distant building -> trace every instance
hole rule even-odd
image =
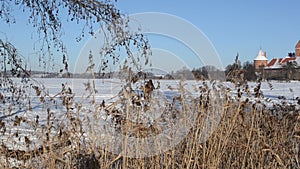
[[[291,79],[300,80],[300,51],[300,40],[299,40],[295,47],[295,52],[289,53],[286,57],[282,58],[273,58],[269,63],[266,56],[266,52],[264,52],[260,49],[258,54],[254,60],[255,70],[261,74],[263,78],[270,79],[287,79],[285,78]]]
[[[287,65],[288,62],[295,62],[298,66],[300,63],[300,57],[293,57],[287,56],[284,58],[274,58],[269,62],[265,68],[266,69],[280,69]]]
[[[268,63],[268,60],[266,56],[266,52],[263,52],[262,49],[260,49],[258,54],[256,58],[254,60],[255,69],[258,69],[262,67],[266,67]]]
[[[295,47],[295,55],[299,57],[300,57],[300,39]]]

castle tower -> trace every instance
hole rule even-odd
[[[300,57],[300,39],[295,47],[295,55],[296,57]]]
[[[254,60],[254,65],[256,70],[259,69],[261,68],[259,67],[263,67],[267,66],[268,59],[266,57],[266,52],[263,52],[262,49],[260,49],[258,54],[256,58]]]

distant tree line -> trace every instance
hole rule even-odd
[[[194,68],[191,70],[186,67],[184,67],[176,71],[177,72],[172,71],[168,76],[169,77],[171,77],[175,79],[179,79],[194,80],[225,80],[225,78],[224,71],[216,68],[216,67],[211,65],[207,65],[207,66],[200,67],[198,68]]]
[[[232,81],[237,77],[242,80],[251,81],[255,81],[257,78],[255,72],[255,68],[253,63],[248,61],[247,61],[242,64],[237,57],[235,63],[226,66],[225,70],[221,70],[212,65],[208,65],[197,68],[190,69],[186,67],[184,67],[176,71],[172,71],[164,75],[157,75],[151,72],[143,72],[144,78],[151,79],[175,79],[198,80],[221,80]],[[95,72],[94,75],[89,73],[75,74],[68,72],[68,76],[66,73],[60,74],[62,73],[54,73],[34,71],[30,71],[31,76],[42,75],[41,77],[48,78],[68,78],[66,77],[73,78],[97,78],[101,79],[106,78],[117,78],[122,75],[122,72],[107,72],[103,73],[99,72]],[[285,67],[292,73],[293,71],[292,67],[296,67],[291,63]],[[134,72],[131,73],[134,74]],[[140,73],[142,72],[137,72]]]
[[[227,65],[224,71],[216,68],[215,66],[209,65],[197,68],[194,68],[191,70],[185,67],[175,72],[173,70],[169,76],[175,79],[179,79],[183,78],[189,80],[220,80],[233,81],[235,77],[236,78],[239,78],[241,82],[242,81],[255,81],[257,78],[255,72],[255,68],[254,63],[247,61],[242,64],[238,59],[237,59],[235,63]]]
[[[254,81],[258,78],[257,77],[255,73],[255,68],[254,63],[247,61],[242,64],[241,63],[239,60],[238,62],[233,64],[229,64],[225,69],[225,74],[227,82],[228,81],[232,81],[233,79],[231,78],[235,78],[238,77],[242,79],[243,80],[250,81]],[[234,74],[236,75],[231,74],[233,73],[232,72],[238,72]]]
[[[254,64],[248,61],[242,64],[239,60],[237,67],[235,64],[230,64],[223,70],[217,69],[215,66],[209,65],[197,68],[190,69],[186,67],[184,67],[176,71],[172,71],[164,75],[157,75],[151,72],[143,72],[146,79],[175,79],[198,80],[223,80],[232,81],[231,76],[238,76],[231,74],[235,71],[242,71],[243,79],[249,81],[255,81],[256,79]],[[107,78],[119,78],[121,72],[116,72],[96,73],[93,75],[89,73],[75,74],[68,72],[68,75],[59,73],[40,72],[30,71],[31,76],[44,75],[40,77],[49,78],[68,78],[66,77],[73,78],[100,78],[98,79]],[[137,72],[140,73],[142,72]]]

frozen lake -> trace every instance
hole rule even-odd
[[[35,134],[38,133],[43,133],[49,120],[49,111],[51,118],[50,122],[55,122],[55,124],[62,124],[65,118],[67,120],[66,110],[66,106],[63,106],[61,98],[56,95],[61,92],[64,86],[70,88],[72,94],[67,94],[70,96],[74,96],[74,102],[71,106],[72,110],[80,104],[81,108],[78,115],[84,120],[91,117],[91,115],[87,115],[87,112],[95,111],[94,107],[90,105],[100,105],[104,100],[106,104],[112,103],[118,99],[118,96],[124,86],[124,82],[117,79],[97,79],[93,80],[83,79],[54,79],[37,79],[37,81],[41,82],[45,87],[44,91],[49,95],[45,97],[46,103],[41,105],[40,96],[37,96],[35,90],[31,88],[29,92],[30,105],[25,105],[21,107],[14,105],[0,103],[0,120],[6,123],[6,132],[2,130],[3,134],[1,138],[1,142],[5,142],[8,147],[15,149],[25,149],[25,139],[18,140],[19,137],[13,137],[16,133],[22,137],[28,136],[32,143],[31,148],[39,147],[39,140],[44,136]],[[274,82],[262,82],[261,89],[264,97],[259,99],[263,101],[263,102],[276,103],[286,102],[288,104],[295,104],[297,109],[299,109],[298,101],[300,97],[300,82],[296,81],[288,82]],[[169,99],[172,99],[172,95],[176,95],[177,88],[180,82],[175,80],[153,80],[154,85],[155,87],[160,86],[157,90],[164,95],[157,95],[156,97],[164,96]],[[202,81],[183,81],[184,86],[193,97],[199,97],[199,87],[204,85]],[[224,87],[229,89],[228,92],[231,93],[233,100],[237,94],[237,90],[233,84],[228,82],[223,82],[221,83]],[[248,83],[250,92],[250,100],[257,101],[257,98],[254,97],[254,89],[257,85],[255,82]],[[17,115],[20,118],[27,122],[19,125],[13,125]],[[91,87],[94,85],[97,91],[95,94],[93,91],[87,90],[88,81]],[[39,121],[40,127],[32,127],[35,125],[27,125],[32,124],[37,120],[37,116]],[[244,92],[241,98],[248,98]],[[89,93],[93,93],[91,97],[88,97]],[[58,125],[53,128],[57,129]]]
[[[300,82],[298,81],[284,82],[272,81],[270,82],[262,82],[261,89],[265,98],[268,98],[273,100],[277,100],[281,97],[284,96],[285,99],[291,101],[300,98]],[[60,92],[62,88],[62,84],[68,84],[71,89],[74,94],[75,92],[75,97],[79,99],[86,95],[87,91],[85,91],[86,86],[83,84],[88,82],[89,80],[85,79],[62,79],[59,78],[55,79],[36,79],[44,84],[45,84],[46,90],[52,96]],[[121,90],[125,83],[117,79],[94,79],[95,83],[95,89],[98,91],[95,95],[98,101],[102,101],[104,99],[109,99],[116,96]],[[160,83],[160,91],[166,91],[170,88],[174,88],[174,89],[178,87],[179,81],[177,80],[153,80],[155,86],[157,86],[157,81],[161,82]],[[186,88],[192,92],[194,87],[201,86],[203,82],[199,81],[200,82],[194,81],[185,81]],[[255,82],[248,82],[249,87],[252,94],[254,93],[254,89],[258,84]],[[223,82],[223,84],[231,89],[234,94],[235,89],[234,85],[229,82]],[[32,97],[35,97],[33,93]]]

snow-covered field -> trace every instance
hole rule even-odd
[[[95,93],[95,97],[98,102],[100,102],[103,100],[111,99],[118,95],[118,94],[124,86],[123,82],[117,79],[96,79],[92,80],[84,79],[60,79],[62,78],[46,79],[40,79],[36,79],[40,82],[45,85],[45,89],[49,94],[50,96],[54,96],[62,90],[62,84],[66,84],[72,89],[72,93],[74,93],[77,101],[83,101],[88,92],[84,89],[86,88],[85,83],[95,81],[95,89],[98,91]],[[262,82],[261,89],[263,95],[266,99],[277,100],[281,100],[282,95],[287,101],[294,101],[298,98],[300,98],[300,81],[283,82],[273,81],[268,82]],[[160,85],[160,92],[169,91],[170,88],[177,89],[180,82],[179,80],[153,80],[155,88],[158,84],[157,82],[159,81]],[[195,87],[203,86],[203,81],[191,81],[184,81],[184,84],[186,84],[186,89],[193,93]],[[221,83],[232,90],[232,93],[235,93],[235,87],[233,83],[226,82]],[[255,82],[248,82],[249,87],[252,94],[254,93],[254,89],[258,84]],[[33,91],[31,94],[33,100],[36,96]]]
[[[100,105],[104,99],[106,104],[112,103],[117,99],[119,94],[122,90],[124,84],[122,81],[115,79],[98,79],[94,80],[80,79],[36,79],[45,85],[45,90],[49,95],[45,97],[46,103],[48,104],[41,104],[40,100],[40,96],[36,96],[36,92],[34,90],[30,90],[30,97],[31,108],[27,106],[20,108],[16,106],[12,106],[12,110],[8,113],[9,104],[0,103],[0,120],[6,124],[6,131],[0,128],[3,133],[0,138],[0,143],[4,144],[11,149],[18,149],[20,150],[33,149],[40,146],[41,142],[39,142],[43,136],[42,134],[45,132],[47,123],[49,123],[49,112],[51,118],[50,122],[56,122],[55,124],[64,124],[63,120],[67,118],[66,111],[66,107],[62,105],[59,97],[53,100],[56,102],[47,103],[51,98],[62,91],[63,84],[69,86],[74,96],[75,103],[73,106],[80,104],[82,112],[87,112],[94,109],[89,106],[92,104]],[[295,104],[299,110],[299,106],[298,101],[300,97],[300,82],[296,81],[288,82],[280,82],[275,81],[271,82],[262,82],[261,89],[264,97],[260,99],[265,102],[272,103],[272,102],[279,103],[284,101],[288,104]],[[158,90],[159,92],[163,93],[166,98],[170,98],[175,94],[176,96],[176,88],[178,87],[179,81],[171,80],[159,80],[159,83],[154,79],[154,86],[161,86]],[[197,97],[198,92],[194,89],[199,89],[199,86],[203,86],[203,82],[191,81],[184,81],[185,87],[193,96]],[[221,83],[227,88],[232,90],[228,92],[231,93],[233,98],[237,96],[237,91],[234,85],[228,82]],[[88,81],[91,85],[95,84],[96,93],[90,97],[86,97],[89,95],[90,91],[86,89]],[[250,91],[252,100],[257,100],[254,96],[254,88],[258,85],[253,82],[249,82]],[[14,124],[16,117],[22,118],[22,121],[26,121],[26,123]],[[25,137],[29,138],[31,143],[30,147],[26,147],[26,142]],[[83,119],[88,118],[92,118],[85,114],[78,115]],[[43,127],[34,127],[34,123],[37,121]],[[58,126],[54,126],[54,130],[59,128]],[[244,93],[242,97],[246,97]],[[91,102],[93,99],[95,103]],[[36,133],[42,133],[39,135]]]

